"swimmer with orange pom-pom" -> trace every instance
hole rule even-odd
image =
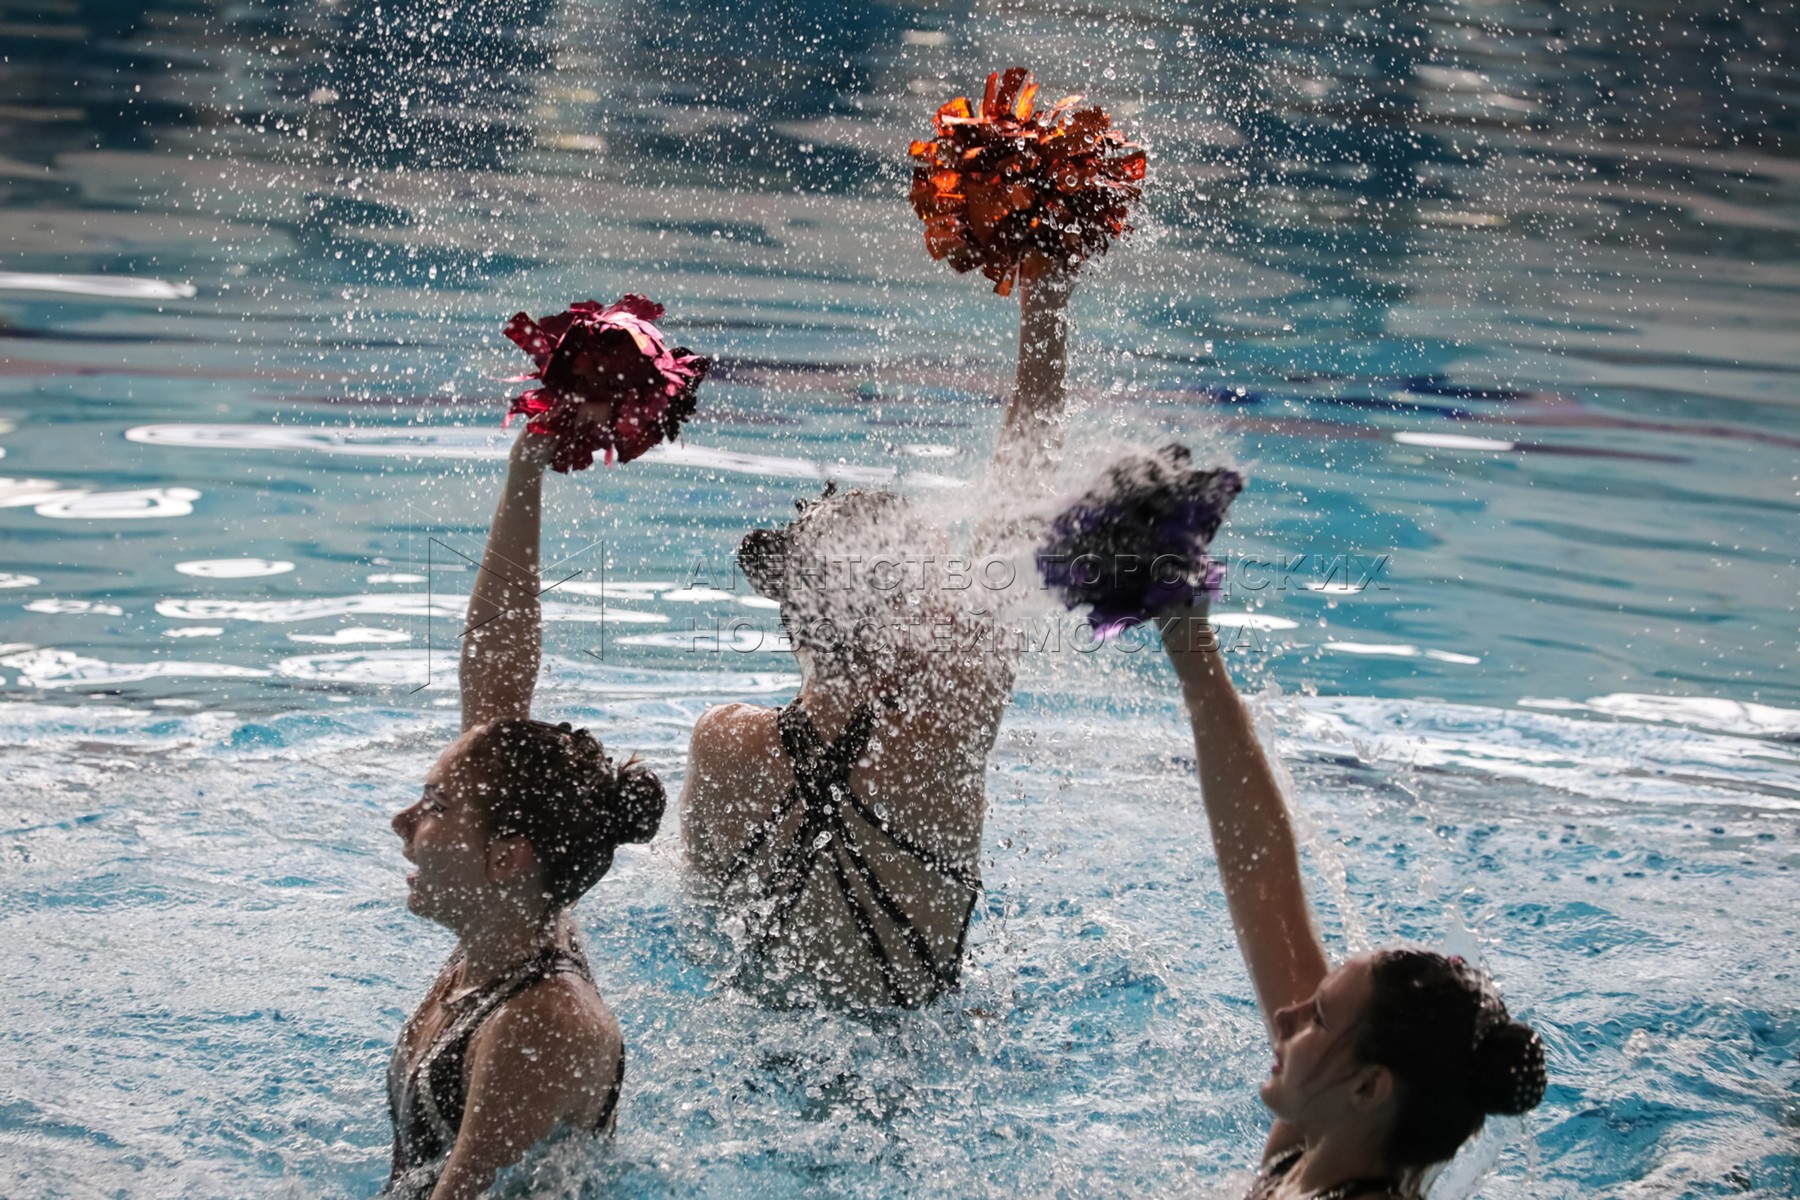
[[[1110,116],[1099,107],[1077,108],[1082,96],[1068,96],[1042,112],[1035,107],[1039,89],[1028,69],[1013,68],[990,75],[979,107],[960,96],[941,107],[934,120],[935,138],[911,143],[909,154],[915,161],[911,200],[924,225],[927,250],[959,272],[979,270],[1003,297],[1020,290],[1021,330],[1017,383],[1006,412],[996,450],[996,465],[1011,476],[1028,469],[1061,448],[1066,365],[1067,307],[1074,275],[1084,261],[1101,255],[1130,230],[1130,208],[1140,199],[1146,171],[1145,150],[1112,127]]]
[[[1005,631],[1026,586],[1005,595],[986,582],[975,601],[933,564],[976,561],[1019,542],[1030,515],[990,504],[964,558],[951,556],[951,533],[897,492],[828,489],[787,525],[753,531],[740,545],[737,559],[752,587],[777,606],[803,682],[793,701],[781,709],[735,703],[708,709],[695,724],[681,804],[682,837],[694,890],[726,915],[742,953],[733,977],[777,1005],[824,1003],[874,1007],[926,1005],[959,986],[966,931],[980,895],[987,760],[1013,687],[1022,642]],[[927,224],[926,247],[960,271],[982,269],[1002,294],[1021,293],[1019,378],[1000,430],[993,479],[1008,493],[1042,491],[1063,436],[1066,317],[1071,273],[1122,234],[1144,170],[1143,153],[1117,135],[1099,109],[1076,112],[1073,98],[1039,114],[1029,73],[1017,69],[991,79],[979,110],[959,99],[938,112],[935,141],[915,143],[914,203]],[[884,575],[887,568],[903,563],[906,581]]]

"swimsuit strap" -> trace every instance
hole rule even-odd
[[[573,974],[592,985],[592,973],[581,952],[547,947],[494,980],[442,1004],[448,1018],[415,1063],[406,1063],[404,1033],[397,1047],[389,1071],[389,1102],[396,1135],[389,1186],[383,1195],[393,1200],[422,1200],[430,1195],[459,1134],[467,1098],[463,1079],[468,1043],[480,1026],[510,1000],[540,982],[560,974]],[[624,1076],[624,1056],[622,1050],[610,1086],[592,1130],[605,1134],[613,1129]],[[460,972],[464,961],[460,945],[439,975],[442,984]]]
[[[888,820],[849,788],[850,776],[866,752],[876,727],[878,709],[867,701],[857,705],[839,736],[828,742],[821,737],[797,698],[777,712],[777,728],[795,780],[776,810],[754,832],[724,873],[728,885],[744,875],[755,857],[798,806],[804,806],[802,823],[793,840],[778,850],[770,874],[774,902],[761,922],[756,941],[766,949],[777,941],[786,922],[824,860],[894,1004],[903,1003],[908,994],[875,921],[877,909],[891,921],[904,943],[942,990],[956,984],[967,927],[981,885],[972,872],[945,861],[895,830]],[[857,833],[844,820],[848,811],[921,865],[969,891],[954,955],[947,964],[940,962],[903,907],[876,874]],[[890,709],[897,705],[885,695],[879,699]],[[855,887],[859,880],[867,899]]]
[[[874,728],[874,711],[861,704],[837,739],[826,745],[796,699],[777,712],[777,729],[791,765],[795,780],[773,812],[753,830],[750,837],[722,872],[727,887],[744,877],[754,859],[797,806],[805,805],[805,823],[798,838],[776,864],[775,877],[783,878],[796,869],[809,876],[812,864],[805,850],[829,827],[840,799],[849,796],[848,777],[866,750]],[[797,859],[808,857],[803,870]]]
[[[790,760],[797,785],[812,795],[821,797],[840,789],[847,793],[850,774],[867,750],[876,722],[876,707],[866,701],[857,705],[839,736],[826,744],[796,698],[777,713],[777,727]]]

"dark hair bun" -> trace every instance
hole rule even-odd
[[[631,760],[619,769],[616,790],[612,803],[612,833],[618,843],[643,843],[655,838],[666,806],[666,792],[659,778],[649,769]]]
[[[1477,1101],[1484,1113],[1492,1115],[1518,1115],[1535,1108],[1543,1098],[1547,1083],[1546,1057],[1542,1041],[1530,1027],[1516,1021],[1507,1020],[1489,1029],[1476,1046],[1473,1080]]]
[[[786,561],[789,550],[790,537],[785,529],[758,528],[752,531],[743,539],[737,551],[737,561],[747,580],[760,595],[779,602],[786,599]]]
[[[565,723],[555,724],[518,718],[495,721],[481,728],[472,752],[488,759],[487,827],[491,836],[521,836],[530,842],[542,866],[547,896],[559,907],[572,904],[610,870],[616,845],[649,841],[657,831],[666,803],[664,788],[654,773],[633,759],[616,765],[593,734]]]
[[[603,745],[588,731],[562,723],[557,729],[568,735],[575,768],[583,778],[582,792],[596,819],[596,839],[612,844],[647,842],[654,837],[666,806],[666,793],[658,777],[634,758],[617,767],[604,751]]]

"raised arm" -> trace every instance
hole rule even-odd
[[[1065,420],[1068,307],[1073,282],[1065,275],[1053,274],[1021,284],[1019,349],[1015,385],[1004,414],[994,456],[995,465],[1005,471],[1040,471],[1060,454],[1066,430]]]
[[[1297,846],[1285,801],[1246,707],[1230,679],[1213,630],[1201,610],[1188,610],[1169,619],[1163,626],[1163,643],[1177,675],[1192,725],[1202,793],[1236,936],[1267,1022],[1280,1009],[1312,995],[1328,968],[1324,949],[1315,930],[1302,883]]]
[[[525,432],[514,442],[506,477],[471,594],[462,641],[459,676],[464,730],[498,719],[528,717],[540,663],[542,637],[539,575],[542,484],[554,438]]]

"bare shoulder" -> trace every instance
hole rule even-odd
[[[554,1117],[585,1125],[603,1117],[625,1050],[618,1020],[590,982],[562,973],[537,983],[505,1003],[476,1033],[470,1045],[475,1060],[489,1069],[483,1075],[491,1079],[513,1078],[519,1095],[548,1106]]]
[[[691,864],[702,869],[718,869],[743,843],[757,823],[766,819],[781,791],[780,776],[783,760],[775,710],[743,702],[710,707],[695,724],[680,804],[683,841]]]
[[[699,754],[739,755],[762,748],[768,741],[774,729],[774,717],[776,710],[757,705],[739,702],[713,706],[707,709],[695,723],[690,745],[690,757]]]
[[[592,984],[573,974],[555,974],[533,985],[506,1002],[490,1019],[482,1024],[476,1035],[477,1040],[492,1041],[496,1048],[515,1046],[534,1050],[555,1046],[559,1053],[615,1052],[623,1040],[616,1018]]]
[[[624,1045],[618,1022],[590,982],[561,973],[541,981],[505,1002],[475,1033],[470,1044],[469,1119],[458,1139],[456,1154],[464,1154],[463,1140],[470,1140],[470,1156],[499,1165],[515,1159],[522,1148],[538,1141],[563,1121],[576,1128],[591,1128],[607,1118],[616,1097],[616,1085],[623,1063]],[[492,1167],[488,1167],[484,1180],[491,1181]]]

